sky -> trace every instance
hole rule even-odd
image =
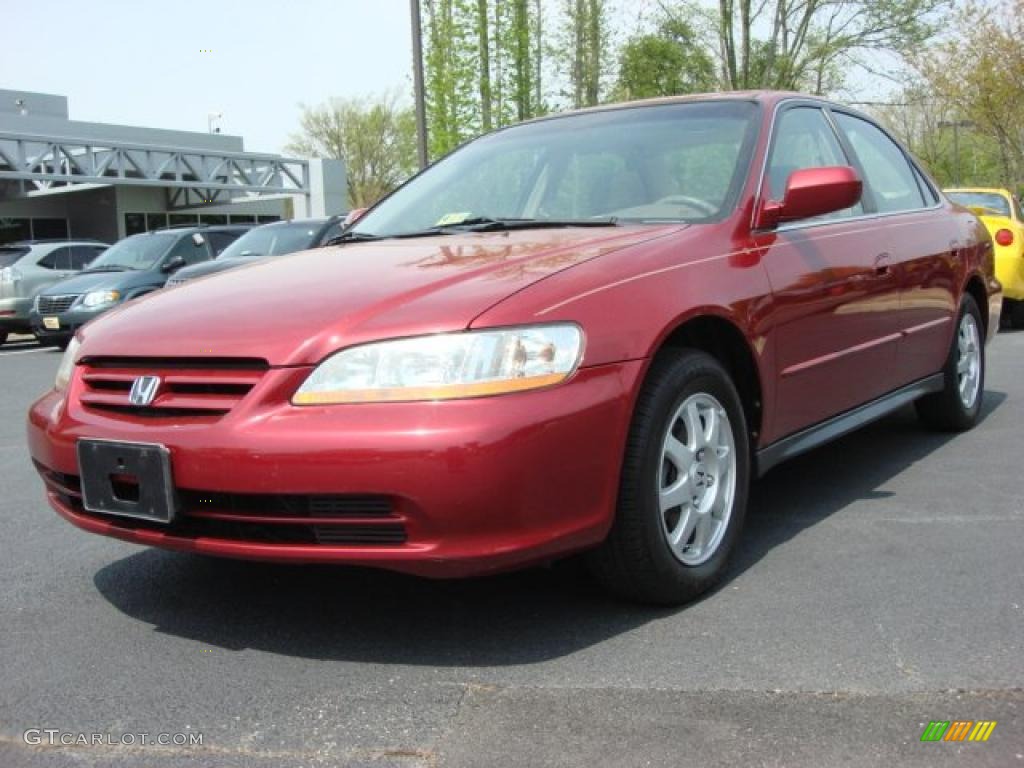
[[[210,112],[222,112],[221,132],[243,136],[246,150],[279,153],[298,126],[301,104],[316,105],[333,96],[350,97],[395,90],[411,102],[411,50],[408,0],[101,0],[0,0],[6,33],[0,49],[0,87],[67,95],[71,119],[206,132]]]
[[[6,34],[0,49],[0,87],[67,95],[71,119],[206,132],[210,113],[224,114],[218,122],[223,133],[242,136],[248,151],[280,153],[299,124],[300,104],[317,105],[332,97],[357,97],[392,91],[411,104],[411,52],[409,0],[0,0]],[[651,13],[656,0],[616,0],[615,41],[636,28],[638,16]],[[892,84],[862,73],[852,77],[840,99],[880,98]]]

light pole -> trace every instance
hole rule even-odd
[[[975,127],[975,123],[968,120],[960,120],[956,121],[941,121],[937,124],[939,128],[953,128],[954,156],[955,166],[954,164],[955,185],[959,186],[961,182],[961,165],[959,145],[959,129],[963,128],[967,129]]]
[[[427,134],[423,68],[421,16],[419,0],[410,0],[410,6],[413,58],[415,111],[416,115],[417,141],[417,150],[420,169],[424,169],[428,165],[427,144]]]

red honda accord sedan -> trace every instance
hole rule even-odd
[[[929,426],[962,431],[976,422],[983,398],[986,343],[996,332],[1001,300],[989,237],[973,214],[948,202],[912,157],[869,117],[842,106],[794,94],[737,93],[633,103],[555,116],[490,133],[446,157],[379,203],[327,248],[271,261],[155,294],[88,323],[65,354],[53,389],[32,406],[27,424],[31,452],[56,512],[87,531],[159,547],[238,558],[368,565],[431,576],[461,576],[510,569],[586,550],[596,576],[618,594],[663,604],[687,601],[719,579],[740,534],[752,476],[912,401]]]

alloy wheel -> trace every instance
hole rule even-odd
[[[734,503],[736,484],[736,452],[733,431],[727,412],[717,399],[706,393],[697,393],[687,398],[678,408],[670,421],[663,441],[661,466],[658,481],[658,495],[662,526],[669,547],[675,557],[686,566],[697,566],[711,558],[721,543],[728,526]]]
[[[976,320],[972,314],[966,312],[961,319],[958,331],[957,381],[960,400],[965,408],[969,409],[973,407],[978,396],[981,377],[981,351],[980,336]]]

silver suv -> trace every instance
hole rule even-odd
[[[4,343],[10,333],[31,333],[30,314],[33,299],[38,292],[52,284],[75,274],[110,246],[106,244],[91,240],[33,240],[0,245],[0,346]]]

